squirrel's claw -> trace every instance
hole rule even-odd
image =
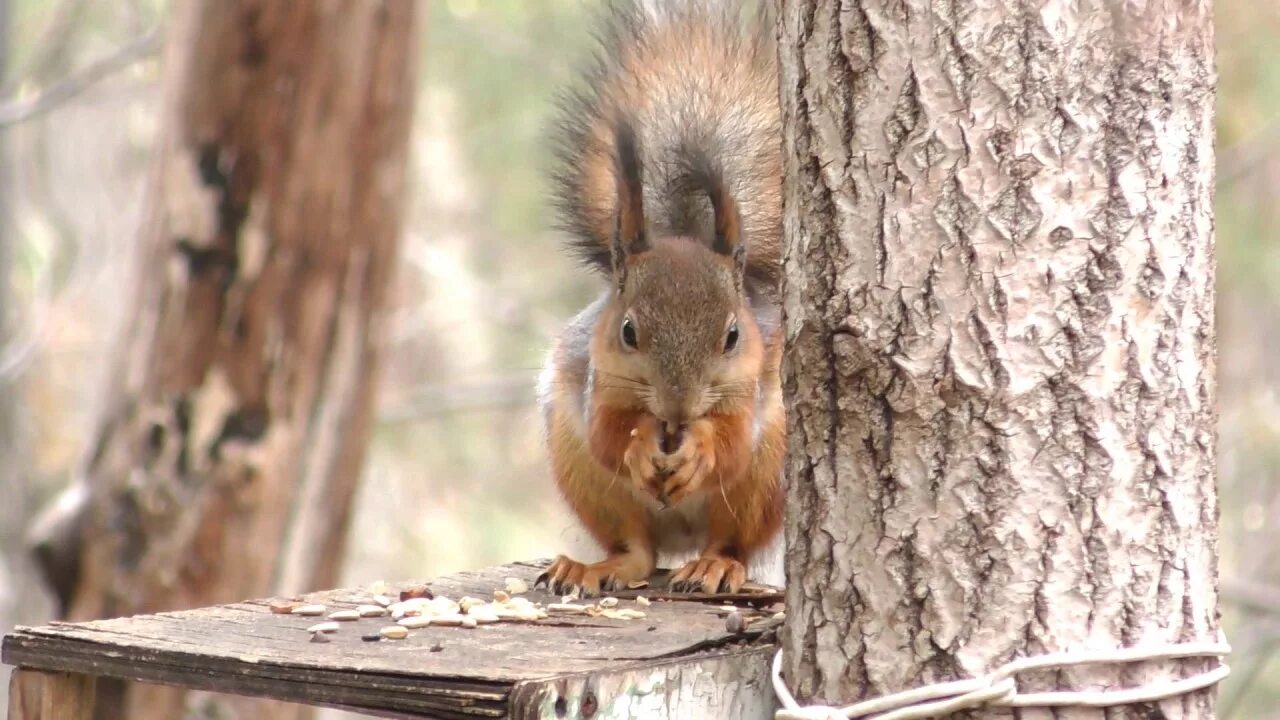
[[[746,581],[746,566],[736,559],[720,555],[703,555],[681,567],[670,579],[669,588],[675,592],[699,592],[710,594],[721,592],[737,592]]]
[[[638,578],[621,578],[618,574],[625,574],[625,556],[609,558],[600,562],[589,564],[581,563],[560,554],[549,568],[535,579],[534,587],[544,586],[551,592],[558,595],[577,593],[582,597],[594,597],[603,592],[615,591],[624,587],[627,581]]]

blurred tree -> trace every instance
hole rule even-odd
[[[379,324],[401,228],[414,83],[416,4],[413,0],[346,0],[328,3],[284,3],[267,0],[186,0],[176,4],[165,51],[164,104],[140,246],[130,322],[112,358],[111,385],[82,483],[64,497],[85,497],[39,540],[48,573],[62,591],[68,618],[83,619],[199,606],[336,585],[350,510],[372,417],[380,341]],[[169,688],[139,687],[103,692],[101,715],[144,719],[180,717],[184,697]],[[288,717],[298,709],[227,706],[223,709],[245,717]]]
[[[784,3],[780,21],[788,247],[785,290],[792,453],[789,472],[786,674],[798,698],[833,703],[979,674],[1018,654],[1217,639],[1217,507],[1215,477],[1213,162],[1214,69],[1211,3],[1014,2],[981,7],[919,0],[796,0]],[[1120,687],[1181,676],[1168,662],[1139,667],[1068,670],[1022,680],[1021,689]],[[1214,692],[1204,691],[1154,706],[1075,712],[1072,717],[1213,717]]]

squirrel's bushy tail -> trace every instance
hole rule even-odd
[[[738,206],[747,247],[746,274],[753,284],[774,288],[780,273],[781,239],[781,133],[774,34],[766,3],[725,0],[608,0],[597,24],[598,47],[578,86],[563,94],[553,130],[557,152],[554,191],[560,227],[570,234],[572,250],[587,263],[608,272],[617,205],[614,144],[618,125],[625,122],[634,131],[643,172],[645,216],[655,234],[711,238],[716,230],[708,195],[696,191],[694,178],[712,165]]]

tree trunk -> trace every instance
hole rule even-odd
[[[788,355],[785,377],[792,441],[788,478],[786,678],[799,699],[836,704],[944,680],[974,676],[1015,657],[1061,650],[1218,639],[1213,220],[1213,29],[1209,2],[942,2],[919,0],[786,0],[780,21],[787,247],[784,294]],[[1023,679],[1021,690],[1119,687],[1202,669],[1205,660],[1062,672]],[[1205,691],[1148,707],[1112,711],[1107,717],[1212,717],[1214,692]],[[1102,717],[1102,711],[1076,711],[1070,717]]]
[[[372,419],[379,342],[378,325],[400,233],[416,61],[413,0],[339,0],[332,2],[277,2],[270,0],[188,0],[178,3],[165,54],[165,100],[144,222],[131,320],[116,352],[111,386],[85,473],[90,498],[69,614],[75,620],[191,607],[332,586],[338,581],[350,508]],[[130,689],[121,709],[128,718],[178,718],[182,695],[168,688]],[[281,717],[282,709],[257,710],[245,717]]]

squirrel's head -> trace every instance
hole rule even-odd
[[[597,390],[638,401],[672,431],[713,410],[753,402],[764,349],[761,332],[751,313],[744,287],[746,248],[736,204],[720,176],[709,163],[690,162],[689,189],[707,193],[714,216],[714,236],[710,241],[688,236],[650,237],[644,215],[640,165],[633,135],[625,125],[617,133],[617,213],[612,253],[615,294],[602,313],[593,338],[593,355],[597,360]]]

